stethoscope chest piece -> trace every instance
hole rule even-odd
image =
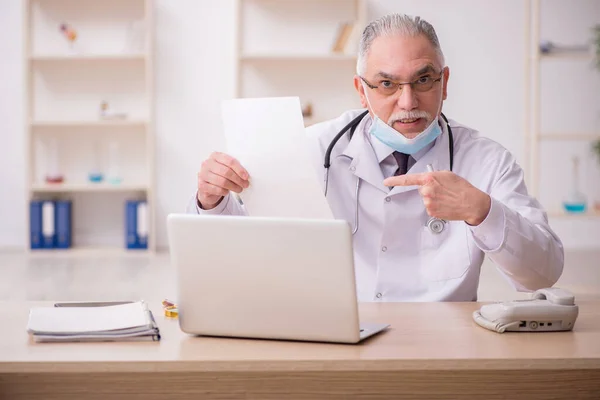
[[[445,226],[446,222],[438,218],[430,218],[427,223],[427,226],[432,233],[436,234],[440,234],[445,228]]]

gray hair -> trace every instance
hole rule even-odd
[[[357,61],[357,75],[363,75],[366,69],[366,58],[373,42],[378,36],[389,36],[397,34],[413,37],[424,35],[430,42],[440,57],[440,61],[444,64],[444,56],[436,33],[432,25],[419,17],[413,17],[402,14],[389,14],[369,23],[364,30],[361,37]]]

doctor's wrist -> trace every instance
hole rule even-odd
[[[196,199],[198,207],[203,210],[209,210],[213,209],[219,205],[223,200],[224,196],[219,197],[216,202],[210,202],[203,199],[201,201],[201,197],[199,193],[197,193]]]
[[[469,209],[472,211],[471,214],[465,221],[468,225],[474,226],[478,226],[485,220],[489,213],[491,208],[491,198],[488,194],[476,189],[474,196],[474,201]]]

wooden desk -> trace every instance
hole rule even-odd
[[[25,331],[29,307],[40,303],[1,304],[0,313],[0,399],[99,399],[122,398],[146,400],[191,398],[332,399],[350,398],[377,399],[423,398],[428,399],[528,399],[600,399],[600,302],[580,303],[580,314],[573,332],[551,333],[496,333],[479,328],[470,318],[478,303],[429,303],[361,304],[361,317],[366,321],[392,323],[391,329],[359,345],[344,345],[190,337],[180,332],[177,321],[163,317],[158,303],[154,309],[163,337],[162,342],[34,344],[30,341]]]

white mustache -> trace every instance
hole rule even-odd
[[[388,121],[388,125],[392,126],[394,122],[396,122],[400,120],[424,118],[429,122],[432,118],[430,114],[425,111],[417,110],[412,111],[401,111],[393,114],[389,117]]]

